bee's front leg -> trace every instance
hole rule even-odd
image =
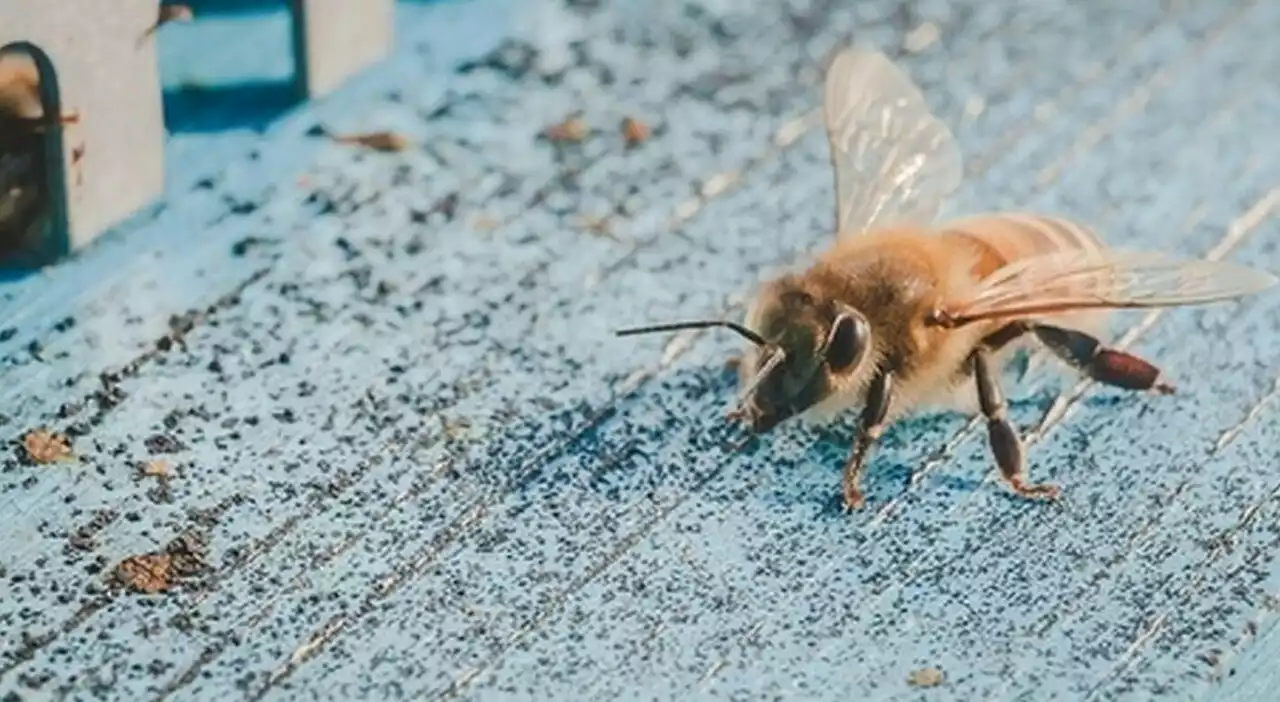
[[[882,434],[891,400],[893,382],[891,373],[885,371],[875,377],[867,394],[866,402],[860,418],[858,433],[851,453],[844,466],[842,476],[843,500],[846,511],[861,509],[864,504],[864,498],[861,488],[861,479],[867,457],[872,447]]]
[[[972,353],[971,360],[981,410],[987,421],[989,444],[1003,478],[1013,491],[1023,497],[1035,499],[1056,499],[1060,494],[1060,488],[1052,484],[1035,484],[1028,482],[1024,447],[1016,429],[1007,417],[1007,406],[995,375],[991,370],[988,358],[990,351],[980,347]]]

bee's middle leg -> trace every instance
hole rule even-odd
[[[1028,481],[1024,444],[1007,415],[1007,405],[995,374],[991,370],[989,360],[990,350],[980,347],[970,356],[981,410],[987,422],[989,445],[1003,478],[1013,491],[1023,497],[1035,499],[1056,499],[1060,493],[1060,487],[1047,483],[1035,484]]]
[[[1125,389],[1139,391],[1153,390],[1161,394],[1172,394],[1175,390],[1173,386],[1160,380],[1161,372],[1159,368],[1138,356],[1105,346],[1098,338],[1084,332],[1048,325],[1036,325],[1033,329],[1036,336],[1055,354],[1071,365],[1082,370],[1098,382]]]
[[[866,403],[861,414],[858,431],[851,453],[843,468],[842,475],[843,500],[846,511],[861,509],[864,504],[864,498],[861,488],[861,480],[867,457],[872,447],[882,434],[891,401],[893,381],[892,374],[886,371],[879,374],[873,381],[867,395]]]

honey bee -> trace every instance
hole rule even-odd
[[[1069,366],[1099,382],[1124,389],[1168,394],[1175,390],[1152,362],[1106,345],[1098,338],[1107,314],[1115,309],[1168,307],[1220,301],[1258,292],[1278,282],[1269,274],[1224,262],[1174,259],[1155,252],[1124,252],[1106,248],[1092,230],[1066,219],[1035,213],[995,212],[936,222],[941,205],[960,186],[963,158],[950,130],[929,108],[918,86],[882,53],[852,46],[836,55],[826,74],[823,111],[836,190],[836,239],[804,272],[784,274],[762,285],[742,322],[702,320],[618,330],[618,336],[719,326],[736,332],[752,344],[738,362],[742,399],[729,418],[743,421],[752,433],[764,433],[791,417],[822,421],[853,407],[862,407],[856,436],[841,475],[845,511],[863,507],[862,474],[869,453],[890,422],[924,408],[980,413],[985,418],[990,451],[1007,487],[1024,498],[1052,500],[1060,496],[1059,486],[1029,480],[1022,439],[1009,419],[997,373],[1018,350],[1041,345]]]

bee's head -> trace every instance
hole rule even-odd
[[[766,342],[749,350],[740,366],[740,381],[746,390],[741,415],[754,432],[764,432],[820,403],[858,371],[870,355],[872,330],[864,315],[856,309],[829,299],[823,299],[804,290],[788,278],[763,289],[747,316],[746,325],[757,332]]]
[[[871,331],[865,316],[856,309],[829,299],[823,300],[799,288],[787,278],[763,289],[748,314],[745,325],[719,320],[702,320],[620,330],[619,336],[694,328],[723,327],[732,330],[752,343],[739,364],[742,404],[733,414],[744,420],[753,432],[767,432],[784,420],[800,414],[822,401],[861,369],[870,355]]]

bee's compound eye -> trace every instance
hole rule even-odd
[[[869,341],[870,330],[864,318],[856,314],[841,314],[835,321],[831,329],[827,347],[826,359],[830,370],[837,372],[847,370],[859,361]]]

